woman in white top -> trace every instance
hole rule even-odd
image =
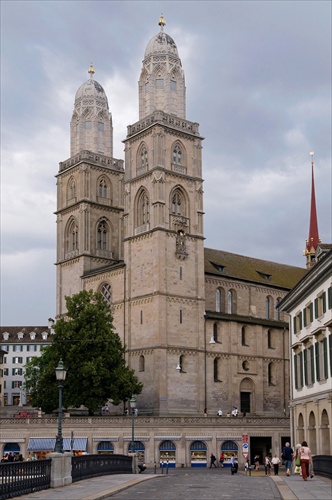
[[[274,474],[275,476],[278,475],[280,459],[277,455],[278,454],[274,454],[274,455],[272,459],[272,464],[274,468]]]
[[[306,481],[309,476],[309,463],[310,465],[312,459],[311,456],[311,451],[309,447],[308,446],[306,441],[303,441],[301,445],[300,452],[300,461],[302,474],[302,478]]]

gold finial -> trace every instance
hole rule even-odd
[[[89,68],[88,71],[89,75],[90,73],[90,77],[92,80],[93,76],[94,72],[95,74],[95,69],[93,68],[93,64],[91,63]]]
[[[312,166],[314,163],[313,159],[314,155],[314,152],[313,151],[309,153],[311,157],[312,161],[311,162]]]
[[[158,25],[161,27],[161,31],[163,31],[163,28],[166,24],[166,22],[163,16],[163,15],[162,13],[158,21]]]

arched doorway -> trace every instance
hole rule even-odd
[[[331,446],[329,432],[329,418],[326,410],[325,409],[322,411],[321,418],[321,427],[320,425],[321,433],[321,439],[322,447],[320,451],[322,455],[331,455]]]
[[[4,449],[3,454],[10,453],[10,452],[14,455],[20,454],[20,447],[18,443],[6,443],[4,447]]]
[[[112,442],[110,441],[100,441],[97,448],[97,453],[100,454],[113,454],[114,452],[114,446]]]
[[[130,453],[134,452],[137,454],[138,462],[145,462],[145,448],[144,444],[140,441],[135,441],[134,444],[134,450],[132,450],[132,443],[130,442],[128,446],[128,452]]]
[[[224,466],[226,467],[230,467],[231,465],[231,458],[234,453],[235,459],[237,462],[238,460],[238,445],[233,441],[227,440],[229,441],[224,441],[221,445],[220,453],[223,453],[225,458],[224,462]]]
[[[171,441],[170,440],[166,440],[162,442],[161,443],[159,447],[160,457],[160,467],[165,467],[168,463],[168,467],[176,467],[176,448],[175,444]]]
[[[206,444],[202,441],[193,441],[190,447],[190,451],[191,467],[206,467],[207,465],[207,448]]]
[[[315,415],[313,411],[311,411],[309,415],[308,437],[308,446],[310,447],[312,454],[316,454],[317,452],[316,430],[316,420]]]
[[[298,417],[298,424],[297,433],[298,437],[296,441],[296,443],[294,443],[294,447],[297,443],[302,443],[304,440],[304,421],[302,413],[300,413]]]

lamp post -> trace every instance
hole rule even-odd
[[[136,399],[133,395],[132,398],[130,400],[130,406],[132,414],[132,453],[136,452],[135,451],[134,436],[134,419],[136,404]]]
[[[58,421],[58,433],[56,437],[55,451],[59,453],[63,453],[63,448],[62,425],[62,391],[63,387],[62,383],[66,377],[66,368],[65,370],[61,357],[59,363],[55,370],[56,376],[57,381],[58,379],[59,385],[58,384],[59,392],[59,398]]]

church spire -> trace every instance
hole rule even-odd
[[[315,263],[315,256],[317,247],[321,240],[319,239],[316,206],[315,192],[314,175],[314,162],[313,160],[314,152],[310,152],[311,157],[312,161],[311,160],[312,178],[311,195],[310,218],[309,235],[306,241],[306,248],[304,254],[306,257],[306,266],[309,270]]]

